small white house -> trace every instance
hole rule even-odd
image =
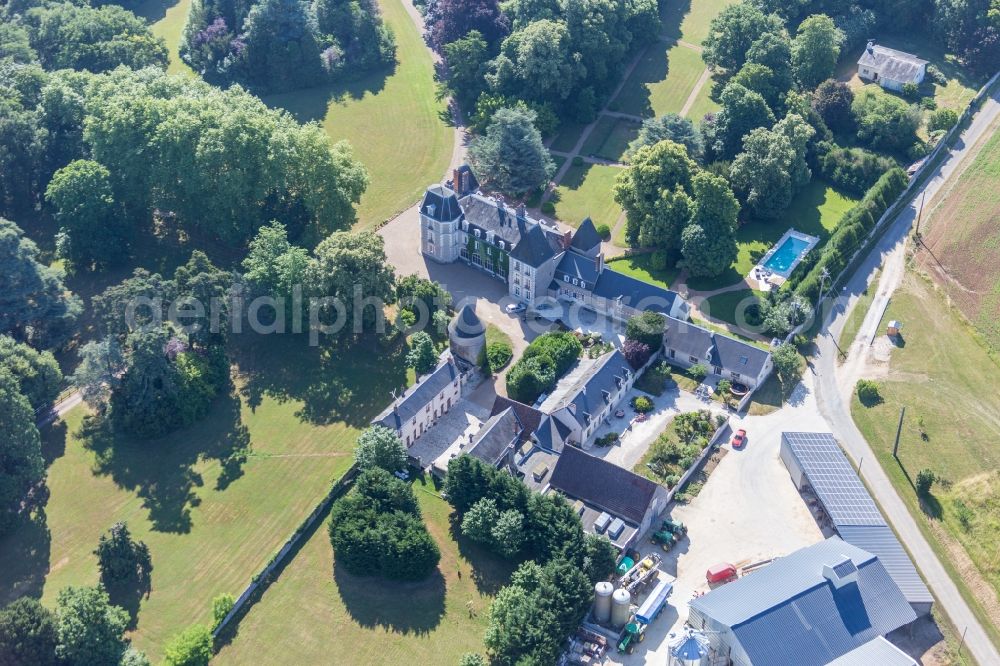
[[[858,62],[858,74],[863,79],[877,83],[883,88],[896,91],[901,91],[903,86],[908,83],[919,85],[925,78],[928,61],[922,60],[911,54],[875,44],[875,41],[869,41],[864,52]]]

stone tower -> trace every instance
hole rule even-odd
[[[468,303],[463,306],[454,320],[450,323],[448,328],[451,351],[453,355],[473,365],[477,365],[486,344],[485,335],[485,328],[475,312],[474,306]]]
[[[463,216],[456,193],[451,189],[442,185],[433,185],[427,189],[420,206],[421,252],[429,258],[440,263],[454,262],[459,258],[462,245],[460,238],[460,222]]]

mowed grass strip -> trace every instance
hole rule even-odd
[[[102,457],[85,448],[77,436],[85,411],[78,407],[46,434],[49,497],[43,523],[24,526],[0,541],[0,600],[26,595],[39,597],[51,608],[60,589],[68,585],[88,585],[98,582],[98,567],[93,553],[100,535],[116,521],[126,521],[132,533],[150,547],[153,567],[149,597],[114,600],[129,606],[137,621],[132,640],[157,663],[169,638],[192,623],[210,623],[212,598],[221,593],[238,595],[349,466],[357,434],[394,389],[412,378],[398,363],[401,351],[372,354],[358,350],[342,359],[332,358],[311,347],[295,354],[296,345],[280,341],[288,347],[273,351],[269,361],[240,378],[241,395],[218,400],[206,418],[159,441],[117,441],[113,455]],[[252,450],[240,476],[226,480],[220,461],[247,439]]]
[[[651,267],[652,254],[642,254],[610,261],[606,264],[608,268],[617,272],[625,274],[640,280],[666,289],[670,288],[677,276],[678,270],[673,264],[677,258],[675,256],[666,270],[656,270]]]
[[[450,163],[454,133],[447,123],[448,113],[445,102],[437,99],[433,63],[429,50],[400,0],[379,0],[384,19],[396,36],[398,62],[394,69],[370,74],[354,82],[302,90],[264,98],[270,106],[287,109],[301,121],[320,121],[332,140],[348,140],[357,157],[369,171],[370,183],[357,209],[358,219],[355,229],[368,229],[415,203],[428,185],[440,181]]]
[[[606,224],[613,227],[622,212],[621,208],[613,199],[612,188],[616,177],[621,171],[621,167],[585,163],[571,166],[554,192],[551,200],[555,206],[557,219],[575,228],[587,217],[591,217],[595,225]]]
[[[682,0],[678,2],[669,2],[661,4],[661,18],[663,26],[663,34],[670,37],[678,38],[695,45],[700,45],[708,35],[711,20],[721,12],[726,6],[732,4],[737,0]]]
[[[236,635],[213,660],[214,664],[284,663],[289,664],[456,664],[465,652],[485,652],[482,643],[492,596],[511,574],[512,566],[455,534],[451,526],[451,507],[418,479],[415,486],[424,521],[442,553],[438,570],[426,581],[403,584],[352,576],[336,566],[325,519],[288,567],[243,620]]]
[[[169,53],[168,73],[183,73],[194,75],[194,71],[180,59],[179,50],[181,36],[190,10],[191,0],[177,0],[176,4],[168,0],[144,0],[132,11],[151,22],[150,30],[155,37],[161,37],[165,40]]]
[[[683,45],[658,42],[649,46],[611,106],[612,110],[646,118],[659,116],[669,112],[676,113],[680,111],[705,68],[699,52]]]
[[[997,365],[966,324],[943,301],[943,296],[922,277],[909,273],[891,300],[885,319],[899,319],[903,324],[903,342],[892,349],[888,377],[877,377],[883,402],[872,407],[864,407],[854,396],[851,413],[900,495],[943,559],[958,570],[958,582],[966,580],[971,589],[976,585],[963,570],[972,565],[993,590],[971,590],[979,600],[993,598],[983,606],[995,608],[988,624],[995,638],[1000,617],[993,594],[1000,593],[1000,562],[996,557],[1000,544],[996,523],[1000,518],[1000,483],[995,476],[1000,467],[1000,454],[995,441],[1000,425],[1000,397],[995,390]],[[913,486],[919,470],[927,468],[943,479],[932,487],[932,498],[921,504]],[[898,461],[891,456],[901,407],[906,407],[898,451]],[[959,499],[968,507],[969,514],[960,509]]]
[[[742,280],[765,253],[790,228],[819,237],[822,245],[847,211],[856,204],[857,200],[842,194],[822,181],[814,180],[799,192],[780,218],[772,220],[752,220],[740,226],[737,232],[738,255],[735,262],[719,276],[711,278],[690,278],[687,283],[692,290],[705,291],[727,286]]]

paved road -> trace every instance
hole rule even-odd
[[[938,601],[960,633],[967,629],[965,641],[968,650],[980,664],[1000,664],[1000,654],[959,592],[876,459],[870,447],[855,425],[850,415],[849,396],[856,379],[858,365],[850,358],[843,368],[837,368],[837,341],[851,310],[879,267],[885,265],[880,291],[852,348],[857,354],[858,346],[874,334],[882,307],[900,281],[905,268],[904,255],[906,238],[916,218],[921,198],[919,193],[911,206],[902,212],[852,277],[837,300],[817,341],[818,350],[814,362],[816,396],[819,409],[856,463],[863,458],[862,475],[922,572]],[[961,137],[956,147],[924,187],[927,201],[931,200],[1000,116],[1000,92],[987,102]]]

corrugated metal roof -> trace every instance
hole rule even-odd
[[[902,545],[888,525],[874,526],[844,526],[836,528],[842,539],[877,556],[909,603],[933,603],[933,597],[920,576]]]
[[[878,556],[880,560],[908,601],[914,604],[931,604],[933,598],[910,559],[831,433],[807,433],[785,432],[782,437],[832,521],[837,532],[845,541]]]
[[[871,666],[875,665],[882,666],[916,666],[917,662],[887,640],[881,636],[830,662],[827,666]]]
[[[753,664],[795,664],[799,666],[821,666],[875,638],[916,620],[916,615],[876,557],[835,537],[827,540],[795,552],[747,576],[718,588],[690,602],[691,608],[731,629]],[[823,574],[823,567],[837,562],[847,556],[858,566],[857,582],[848,582],[837,589]]]

